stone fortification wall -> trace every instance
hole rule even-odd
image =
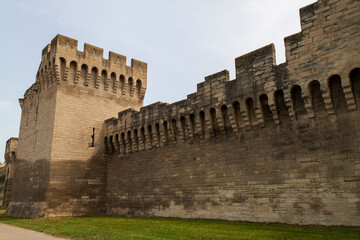
[[[107,214],[204,218],[292,223],[301,224],[348,225],[360,226],[359,203],[360,158],[359,147],[360,88],[359,21],[360,5],[358,1],[346,0],[338,1],[321,0],[301,9],[300,13],[302,32],[285,38],[286,62],[276,66],[274,48],[272,44],[235,59],[236,79],[231,81],[227,70],[209,76],[197,86],[197,92],[189,95],[185,100],[172,104],[156,103],[137,110],[129,109],[119,113],[118,118],[108,119],[105,123],[105,143],[108,156],[106,202]]]
[[[9,204],[11,197],[12,191],[12,187],[14,176],[14,164],[16,160],[16,159],[18,140],[17,138],[11,138],[6,141],[5,157],[5,162],[3,168],[4,178],[3,191],[3,195],[0,199],[1,201],[2,199],[2,206],[3,208],[7,208]]]
[[[103,59],[103,49],[85,43],[84,51],[77,51],[77,40],[72,39],[58,34],[44,49],[35,84],[25,94],[24,99],[20,100],[22,108],[22,115],[19,138],[19,148],[18,157],[15,167],[15,179],[13,193],[10,205],[7,210],[7,215],[36,217],[41,216],[54,216],[96,214],[104,213],[104,198],[106,157],[103,156],[103,133],[102,128],[104,119],[116,116],[118,111],[130,107],[138,110],[143,104],[143,100],[146,89],[147,63],[132,59],[131,66],[126,66],[126,57],[110,51],[108,59]]]
[[[0,208],[4,208],[3,203],[4,194],[5,184],[5,176],[6,172],[5,163],[1,163],[3,164],[0,164]]]

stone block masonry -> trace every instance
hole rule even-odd
[[[7,215],[31,217],[42,217],[94,214],[104,214],[104,208],[106,161],[106,157],[103,153],[103,123],[106,118],[117,116],[118,111],[130,108],[139,109],[143,104],[143,100],[146,89],[147,63],[132,59],[131,66],[126,66],[126,57],[110,51],[108,59],[102,59],[103,49],[85,43],[83,52],[77,50],[77,40],[72,39],[58,34],[42,52],[42,58],[36,78],[36,82],[25,94],[24,99],[20,99],[22,110],[18,150],[15,168],[14,186],[10,204],[7,210]]]
[[[6,141],[5,155],[5,162],[3,167],[0,166],[0,171],[2,170],[4,175],[3,190],[3,197],[1,198],[0,199],[4,199],[3,200],[1,204],[2,208],[6,208],[9,204],[11,198],[12,188],[12,184],[14,176],[14,162],[16,158],[18,139],[16,138],[11,138]]]
[[[275,50],[272,44],[237,58],[235,62],[237,79],[230,81],[226,70],[207,77],[198,85],[196,93],[188,95],[187,99],[173,104],[159,103],[144,107],[138,111],[130,109],[119,113],[118,117],[105,121],[106,131],[105,143],[108,156],[106,207],[107,214],[193,218],[205,218],[264,222],[278,222],[299,224],[343,225],[360,226],[360,180],[359,126],[360,110],[360,57],[359,53],[360,5],[359,1],[328,1],[322,0],[300,9],[301,32],[285,38],[286,62],[277,66],[275,62]]]
[[[320,0],[300,10],[301,32],[285,38],[286,62],[276,66],[274,45],[271,44],[235,59],[236,79],[230,81],[227,69],[205,77],[205,81],[198,84],[196,92],[188,95],[186,99],[172,104],[158,102],[142,108],[147,82],[147,64],[133,59],[128,67],[124,56],[110,52],[108,59],[103,59],[103,49],[85,43],[83,52],[77,50],[77,40],[58,35],[44,48],[36,82],[21,99],[22,115],[11,198],[6,214],[14,216],[47,217],[85,215],[117,215],[201,218],[283,223],[360,226],[360,53],[360,2],[352,0]]]

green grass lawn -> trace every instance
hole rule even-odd
[[[348,240],[355,239],[360,239],[360,228],[319,227],[307,226],[299,226],[280,224],[267,224],[235,222],[208,220],[192,220],[178,219],[156,218],[122,217],[70,217],[54,219],[28,219],[8,217],[4,216],[4,213],[0,213],[0,223],[4,223],[43,232],[66,237],[73,239],[99,239],[103,240],[108,239],[169,239],[173,240],[177,239],[182,240],[189,239],[196,240],[215,239],[232,239],[236,240],[247,239],[251,240],[262,239],[309,239],[313,240],[322,239],[327,240],[332,239],[337,240],[344,239]]]

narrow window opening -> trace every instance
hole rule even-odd
[[[132,142],[131,135],[131,131],[128,131],[127,133],[127,137],[129,145],[129,152],[132,152]]]
[[[115,152],[112,150],[114,150],[113,141],[113,136],[110,136],[110,140],[109,138],[110,142],[109,143],[110,147],[109,145],[110,149],[109,148],[110,152],[111,153]]]
[[[195,132],[195,116],[194,114],[190,114],[189,119],[190,119],[190,123],[191,133],[194,138]]]
[[[106,70],[102,70],[101,74],[102,82],[104,85],[105,86],[106,86],[107,78],[107,71]]]
[[[113,71],[111,74],[111,82],[113,91],[115,92],[116,79],[116,75]]]
[[[261,108],[262,108],[263,119],[266,125],[273,122],[273,118],[272,112],[269,105],[268,104],[268,98],[266,94],[262,94],[260,97]]]
[[[77,68],[77,63],[74,61],[73,60],[70,64],[70,70],[68,76],[69,80],[73,81],[73,83],[76,79],[74,78],[76,78]]]
[[[144,149],[146,149],[146,143],[145,130],[143,126],[140,131],[141,139],[143,146]]]
[[[120,80],[119,78],[120,82],[120,86],[121,92],[123,94],[126,94],[124,93],[125,81],[125,76],[124,75],[120,75]]]
[[[128,87],[129,95],[132,96],[133,90],[132,92],[133,88],[133,79],[130,77],[128,80]]]
[[[139,144],[138,135],[138,131],[136,128],[134,131],[134,136],[136,151],[140,150],[139,149]]]
[[[136,91],[137,95],[140,95],[141,88],[142,84],[140,79],[139,78],[136,82]]]
[[[303,98],[302,99],[302,94],[301,87],[297,85],[296,85],[292,88],[291,92],[291,96],[293,104],[294,111],[297,118],[301,116],[306,114],[305,104]]]
[[[320,87],[320,84],[317,80],[313,81],[309,84],[310,88],[312,105],[315,113],[324,112],[325,112],[326,109],[325,108],[324,99],[323,99]]]
[[[160,139],[160,127],[159,123],[156,123],[155,127],[156,133],[157,142],[160,147],[161,142]]]
[[[81,81],[85,84],[87,75],[88,68],[87,65],[83,64],[81,67],[81,71],[80,76]]]
[[[177,139],[177,125],[176,127],[177,124],[175,119],[172,119],[172,127],[173,135],[175,142]]]
[[[342,86],[341,79],[339,75],[333,75],[329,80],[329,85],[331,96],[332,103],[334,108],[335,112],[344,112],[346,109],[347,111],[347,105],[345,97]]]
[[[150,125],[148,125],[148,134],[150,147],[154,146],[153,145],[153,141],[152,126]]]
[[[60,76],[63,81],[66,65],[66,60],[64,58],[60,58]],[[41,71],[41,75],[43,76],[43,71]]]
[[[239,101],[238,103],[237,101],[232,104],[233,109],[233,113],[234,119],[238,128],[241,126],[241,119],[242,121],[240,107]]]
[[[118,152],[120,147],[119,142],[119,136],[117,133],[115,136],[115,143],[117,150]]]
[[[95,128],[92,129],[92,134],[91,139],[92,137],[91,147],[94,147],[95,139]]]
[[[123,153],[126,153],[126,149],[125,134],[123,133],[121,133],[121,142],[123,150]]]
[[[92,82],[96,87],[98,74],[98,69],[95,67],[93,67],[91,72],[91,76]]]
[[[167,121],[164,121],[163,124],[164,134],[165,140],[167,143],[168,139],[168,125]]]
[[[277,112],[280,119],[284,120],[288,118],[289,118],[289,114],[288,109],[285,102],[284,95],[283,91],[281,90],[277,90],[275,93],[275,100]]]
[[[254,106],[253,100],[252,98],[248,98],[246,101],[247,111],[249,122],[251,125],[255,125],[256,123],[256,118]]]
[[[221,108],[222,117],[225,133],[228,133],[230,129],[229,130],[230,126],[228,118],[228,109],[226,105],[223,105]]]
[[[209,112],[210,114],[210,123],[213,130],[213,133],[216,134],[216,112],[215,108],[211,108]]]
[[[180,119],[181,131],[183,138],[185,141],[186,133],[185,135],[186,127],[185,118],[183,115]]]
[[[200,121],[200,125],[201,133],[204,137],[205,133],[205,115],[204,111],[200,111],[199,115]]]

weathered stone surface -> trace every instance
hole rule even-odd
[[[14,162],[16,158],[17,148],[18,139],[16,138],[11,138],[6,141],[5,155],[5,163],[3,163],[0,167],[0,207],[5,208],[7,208],[9,204],[12,192],[12,188],[14,172]]]
[[[185,100],[172,104],[159,103],[144,107],[138,111],[126,111],[119,113],[118,119],[110,119],[105,122],[108,159],[106,209],[108,214],[197,218],[214,218],[251,221],[280,222],[299,224],[348,225],[360,226],[359,209],[359,172],[357,166],[360,160],[359,145],[359,100],[360,89],[359,26],[360,2],[343,0],[332,3],[324,0],[300,9],[302,32],[285,38],[287,62],[276,66],[274,46],[269,45],[235,59],[236,79],[229,82],[228,72],[224,71],[207,77],[204,82],[198,84],[197,92],[190,95]]]
[[[103,49],[85,43],[84,52],[77,51],[77,40],[59,35],[44,49],[36,83],[28,90],[21,102],[22,116],[12,195],[7,215],[41,217],[106,214],[220,219],[301,224],[340,225],[360,226],[359,208],[360,144],[360,56],[359,52],[360,34],[360,2],[350,0],[320,0],[300,10],[301,32],[285,38],[286,62],[276,66],[274,46],[271,44],[235,59],[236,79],[230,81],[227,70],[205,77],[205,81],[198,84],[196,92],[188,95],[187,99],[171,104],[158,102],[142,108],[146,85],[147,64],[133,59],[131,67],[126,66],[126,57],[110,52],[108,61],[102,58]]]
[[[126,66],[126,57],[115,53],[109,52],[109,59],[102,59],[103,49],[85,43],[84,52],[77,51],[77,40],[58,35],[44,49],[35,84],[26,91],[24,99],[20,99],[22,111],[17,158],[16,160],[14,186],[10,204],[7,210],[7,215],[38,217],[78,215],[91,214],[103,214],[105,201],[106,157],[103,150],[103,125],[104,119],[117,116],[118,111],[130,107],[138,110],[143,104],[143,99],[146,88],[147,64],[133,59],[130,66]]]

